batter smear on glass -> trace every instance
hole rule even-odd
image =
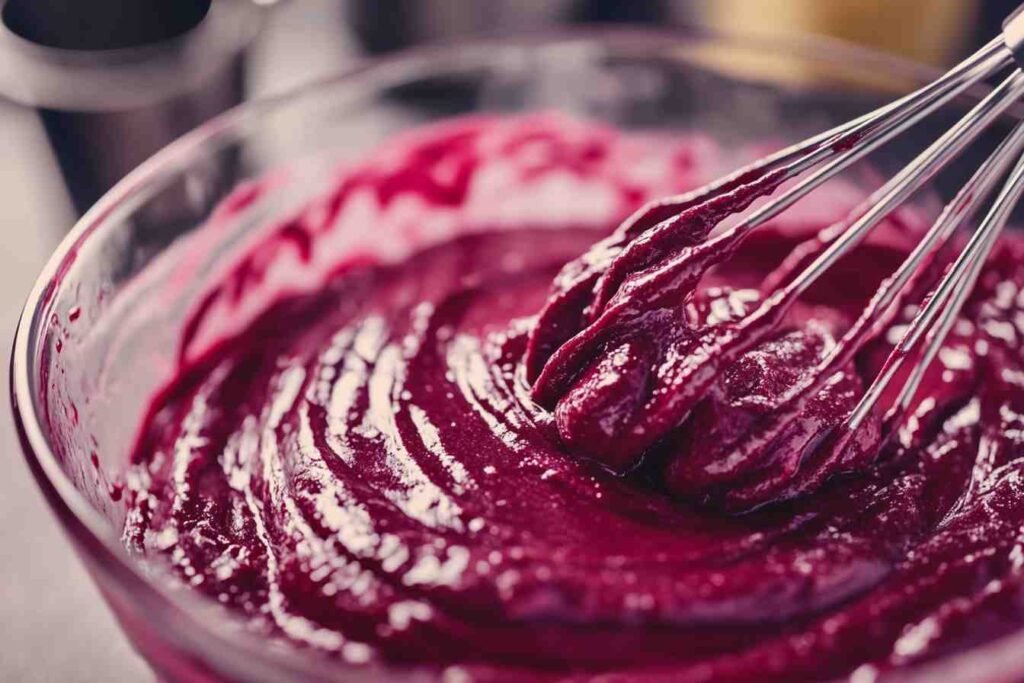
[[[728,226],[779,183],[755,166],[711,190],[700,189],[720,171],[725,153],[702,136],[645,136],[552,116],[468,119],[417,131],[342,173],[331,192],[269,233],[205,299],[183,339],[180,372],[153,403],[128,480],[126,541],[133,550],[169,564],[185,583],[219,601],[270,637],[352,662],[379,660],[453,666],[475,676],[618,674],[692,680],[792,680],[914,665],[997,637],[1024,625],[1024,354],[1024,240],[1010,233],[1001,240],[908,411],[891,434],[876,415],[846,442],[835,437],[940,272],[916,273],[906,299],[877,311],[871,327],[858,322],[873,293],[911,251],[930,223],[920,209],[899,209],[805,293],[787,297],[787,283],[864,196],[851,184],[832,183],[739,242],[728,240]],[[397,225],[410,246],[401,256],[364,250],[339,261],[322,287],[278,298],[244,331],[195,354],[189,350],[208,310],[240,301],[277,251],[308,261],[339,226],[358,215],[366,235]]]

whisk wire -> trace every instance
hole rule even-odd
[[[867,236],[868,232],[977,139],[978,135],[1024,96],[1024,73],[1016,69],[972,109],[856,209],[849,225],[838,225],[821,245],[812,261],[769,298],[740,325],[746,329],[773,328],[801,294]],[[836,453],[874,410],[911,349],[929,329],[933,331],[921,362],[916,365],[887,416],[898,415],[909,406],[927,367],[941,346],[1013,206],[1024,188],[1024,163],[1022,159],[966,249],[953,264],[909,328],[905,336],[844,423]],[[872,336],[880,319],[929,258],[934,256],[964,222],[970,219],[1024,149],[1024,124],[1020,124],[1007,137],[961,189],[900,267],[883,283],[854,324],[808,376],[782,402],[791,409],[821,389],[864,341]],[[751,229],[788,206],[828,178],[881,145],[949,99],[965,87],[960,83],[947,89],[926,87],[891,106],[877,110],[886,121],[882,125],[863,118],[873,128],[854,146],[719,236],[725,244],[735,244],[737,232]],[[966,79],[982,78],[988,68],[1001,68],[1012,59],[1005,47],[993,43],[966,61],[978,65],[959,70]],[[768,426],[749,443],[766,442],[785,427],[780,423]],[[739,457],[748,449],[740,447]]]
[[[790,177],[795,177],[833,155],[835,159],[805,178],[784,193],[753,212],[734,229],[738,232],[756,227],[776,216],[825,182],[906,130],[991,74],[997,72],[1012,62],[1010,54],[999,39],[995,39],[933,82],[889,104],[795,146],[791,150],[798,154],[809,149],[814,151],[794,166]],[[835,156],[839,148],[844,150]]]
[[[897,206],[918,190],[949,162],[958,155],[977,138],[978,134],[1024,95],[1024,73],[1017,71],[1008,77],[984,99],[883,186],[880,197],[808,267],[793,280],[789,287],[796,293],[802,293]]]
[[[999,234],[1006,224],[1013,209],[1024,191],[1024,156],[1014,168],[981,224],[921,310],[915,317],[887,361],[882,371],[862,398],[848,420],[849,429],[857,429],[871,412],[904,361],[927,333],[927,346],[915,365],[889,412],[899,415],[908,408],[930,364],[937,354],[975,284],[988,255],[991,251]],[[1024,144],[1024,123],[1016,127],[1005,145],[1007,157],[1012,151],[1019,153]],[[993,167],[992,175],[998,178],[998,171]]]

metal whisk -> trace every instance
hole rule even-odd
[[[825,240],[822,248],[805,268],[793,275],[760,309],[763,316],[778,319],[777,309],[783,309],[864,238],[870,230],[970,144],[991,123],[1024,96],[1024,6],[1019,7],[1004,23],[1002,34],[930,84],[890,104],[776,154],[767,163],[785,168],[786,177],[796,177],[827,160],[825,164],[722,235],[725,243],[772,218],[823,183],[973,85],[1012,65],[1010,74],[960,120],[866,200],[856,212],[857,219]],[[896,272],[882,284],[863,313],[830,354],[824,358],[808,381],[820,384],[852,358],[862,340],[873,334],[879,313],[901,299],[914,274],[945,245],[961,224],[970,219],[1013,163],[1017,161],[980,224],[919,311],[846,422],[839,442],[833,445],[834,454],[843,451],[870,414],[883,414],[889,428],[901,422],[924,376],[967,299],[1000,232],[1024,190],[1024,123],[1017,125],[946,206],[927,233]],[[904,383],[889,390],[898,376]],[[914,365],[900,373],[908,358]],[[879,405],[885,396],[889,404]]]
[[[892,103],[775,154],[690,196],[652,204],[624,223],[614,236],[562,272],[556,286],[562,289],[541,314],[526,356],[526,378],[532,383],[531,396],[544,407],[552,408],[570,391],[588,357],[602,352],[601,326],[622,324],[629,316],[617,291],[638,260],[635,250],[647,248],[685,218],[686,211],[704,210],[742,186],[764,196],[788,180],[792,185],[720,233],[676,251],[669,239],[661,242],[667,264],[629,283],[629,297],[658,299],[660,287],[680,287],[735,252],[745,236],[830,179],[979,82],[1013,66],[1012,72],[966,115],[860,205],[848,220],[824,230],[813,243],[797,249],[770,278],[763,290],[770,293],[755,310],[734,325],[715,327],[686,367],[676,366],[671,383],[649,397],[641,415],[631,423],[610,429],[589,411],[573,411],[570,397],[565,414],[554,410],[561,436],[572,446],[576,434],[559,420],[595,423],[602,437],[579,444],[587,453],[619,471],[633,464],[642,452],[680,423],[708,391],[727,364],[772,334],[801,295],[891,212],[924,185],[1024,95],[1024,5],[1004,23],[1003,34],[928,85]],[[863,344],[875,337],[912,293],[920,290],[922,276],[951,243],[958,227],[972,218],[1005,175],[1006,179],[980,224],[929,295],[858,404],[810,462],[787,461],[750,501],[762,503],[770,489],[785,497],[813,488],[835,471],[851,468],[875,456],[879,444],[901,423],[924,376],[967,299],[1000,232],[1024,189],[1024,123],[1017,125],[949,203],[899,268],[882,284],[860,316],[816,366],[781,398],[772,418],[729,448],[728,455],[700,473],[710,486],[722,486],[758,460],[758,451],[778,437],[816,394],[850,362]],[[562,314],[577,305],[582,295],[590,298],[582,313]],[[574,335],[571,321],[582,317],[585,328]],[[786,488],[798,467],[803,470],[798,482]]]

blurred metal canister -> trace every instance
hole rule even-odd
[[[76,209],[81,214],[124,175],[164,145],[218,113],[240,102],[243,98],[245,52],[259,32],[263,11],[251,0],[0,0],[0,94],[37,109],[44,125]],[[173,212],[177,203],[169,200],[163,210]],[[210,169],[214,173],[229,173],[229,169]],[[175,219],[172,214],[159,219]]]

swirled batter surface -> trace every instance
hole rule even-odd
[[[774,441],[765,468],[747,467],[740,478],[705,481],[724,446],[734,442],[847,331],[877,286],[907,254],[928,224],[912,211],[897,213],[798,301],[777,331],[719,370],[706,396],[649,440],[634,430],[630,441],[603,439],[637,415],[632,397],[647,390],[688,327],[706,330],[744,318],[770,293],[760,290],[789,252],[844,215],[860,196],[855,188],[834,185],[758,231],[683,298],[654,306],[576,363],[545,397],[536,391],[540,368],[569,334],[562,330],[529,368],[539,311],[551,309],[552,280],[576,258],[648,200],[697,187],[714,177],[720,152],[701,137],[645,138],[552,117],[468,120],[416,133],[342,174],[331,193],[278,228],[242,260],[212,299],[235,298],[275,248],[314,259],[320,238],[355,220],[371,235],[397,214],[409,239],[425,245],[397,261],[367,251],[341,260],[327,282],[312,292],[277,298],[244,332],[187,361],[150,411],[127,483],[129,547],[170,564],[181,579],[273,637],[352,662],[379,660],[458,667],[474,676],[622,674],[688,680],[784,680],[829,677],[912,665],[1004,635],[1024,624],[1024,355],[1024,242],[1004,237],[894,438],[855,468],[828,470],[815,485],[785,494],[753,486],[780,461],[803,466],[821,435],[846,415],[914,312],[904,309],[803,409],[800,433]]]

